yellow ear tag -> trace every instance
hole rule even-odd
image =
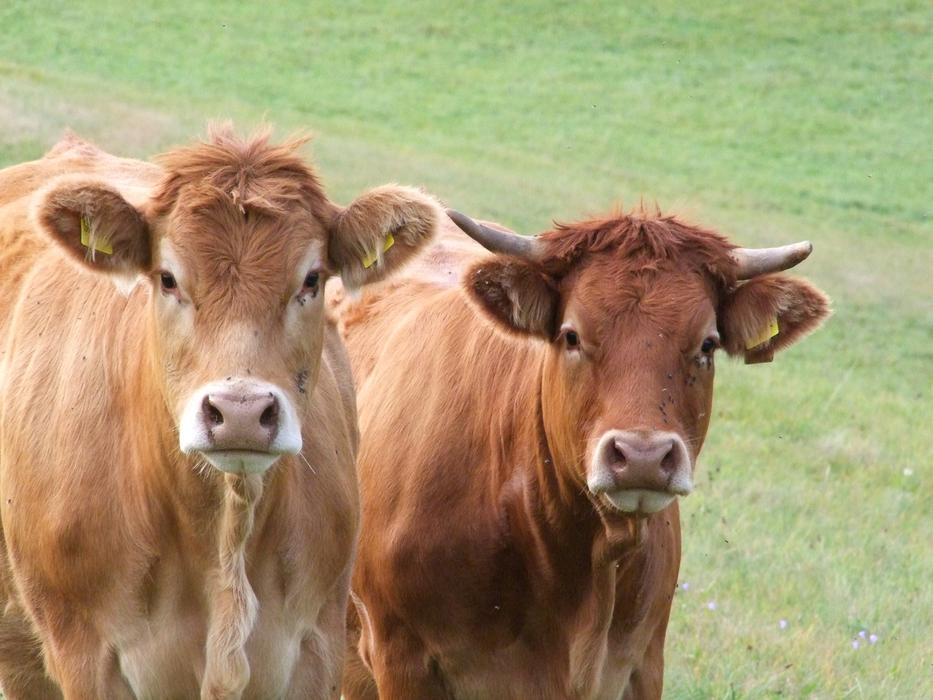
[[[90,247],[90,227],[87,217],[83,216],[80,219],[80,240],[82,245],[86,247]],[[94,250],[109,255],[113,254],[112,244],[105,239],[97,238],[94,243]]]
[[[779,329],[777,317],[773,317],[767,328],[757,337],[746,342],[746,349],[750,350],[763,344],[779,334]]]
[[[362,260],[363,266],[367,269],[371,267],[376,263],[377,258],[377,254],[375,251],[368,254]],[[384,242],[383,252],[387,251],[395,244],[395,240],[392,234],[388,233]]]

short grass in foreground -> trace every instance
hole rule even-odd
[[[143,5],[97,1],[69,5],[13,0],[0,6],[0,165],[38,157],[67,124],[117,153],[145,156],[200,133],[208,116],[232,116],[245,125],[267,117],[285,130],[311,126],[319,135],[312,152],[334,194],[345,198],[364,186],[392,179],[422,184],[461,209],[529,231],[647,197],[753,245],[811,238],[815,256],[799,270],[833,295],[837,313],[825,329],[769,366],[746,367],[720,360],[715,415],[701,465],[700,490],[683,503],[684,564],[668,638],[666,695],[671,698],[796,697],[933,698],[933,655],[929,626],[933,602],[931,406],[933,375],[933,227],[930,223],[933,44],[933,14],[924,3],[784,1],[718,6],[707,2],[613,3],[376,2],[231,4],[194,0]]]

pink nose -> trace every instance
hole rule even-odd
[[[677,434],[670,432],[646,431],[624,431],[614,430],[608,432],[600,439],[590,486],[594,492],[603,491],[639,489],[665,492],[684,496],[692,490],[692,469],[686,446]]]
[[[278,433],[279,425],[279,402],[272,392],[247,394],[231,393],[213,393],[205,396],[202,403],[201,415],[211,447],[215,450],[232,450],[267,451]]]

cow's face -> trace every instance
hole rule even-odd
[[[676,497],[692,492],[694,462],[704,440],[711,410],[715,353],[722,344],[716,318],[717,297],[714,284],[702,274],[688,269],[653,270],[648,273],[621,270],[613,253],[592,255],[558,283],[563,307],[558,310],[556,334],[550,346],[544,378],[548,424],[569,430],[558,443],[568,462],[575,465],[588,490],[609,506],[627,512],[654,512],[667,506]]]
[[[417,191],[395,187],[374,189],[343,210],[327,200],[312,173],[293,152],[295,146],[273,147],[262,138],[245,143],[223,133],[207,144],[173,152],[160,159],[167,175],[151,199],[134,207],[108,184],[69,177],[52,184],[37,203],[37,221],[75,258],[92,270],[143,279],[149,287],[150,349],[161,392],[177,426],[181,452],[201,456],[220,470],[237,473],[262,473],[282,455],[300,452],[303,430],[313,435],[308,414],[318,375],[325,333],[324,286],[329,276],[340,275],[350,287],[373,281],[412,255],[433,234],[439,211],[433,200]]]
[[[623,217],[569,227],[540,237],[531,250],[523,243],[516,255],[477,262],[465,277],[469,294],[502,328],[538,337],[549,344],[542,374],[542,414],[548,442],[557,466],[604,511],[645,514],[656,512],[693,489],[695,462],[705,438],[711,412],[715,356],[720,349],[756,360],[782,349],[816,327],[829,312],[826,297],[808,283],[780,275],[762,275],[738,285],[742,254],[717,235],[661,218]]]
[[[309,208],[297,207],[280,214],[250,208],[242,214],[230,200],[200,205],[187,201],[184,192],[163,222],[149,281],[153,288],[151,310],[165,395],[179,423],[180,448],[186,453],[201,452],[213,464],[224,470],[263,471],[281,454],[295,454],[301,449],[308,391],[315,386],[323,339],[323,286],[332,269],[327,263],[327,229]]]

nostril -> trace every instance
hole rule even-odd
[[[670,450],[666,453],[661,462],[661,467],[662,471],[669,474],[674,473],[677,467],[677,457],[675,448],[672,446]]]
[[[624,466],[627,461],[625,449],[625,443],[619,439],[614,439],[611,444],[611,462]]]
[[[278,402],[275,397],[270,394],[271,402],[263,411],[260,417],[260,424],[266,428],[271,428],[277,425],[279,413]]]
[[[202,409],[203,413],[206,418],[208,423],[213,426],[217,426],[223,424],[224,421],[222,412],[210,401],[210,396],[205,396],[205,397],[202,403]]]

